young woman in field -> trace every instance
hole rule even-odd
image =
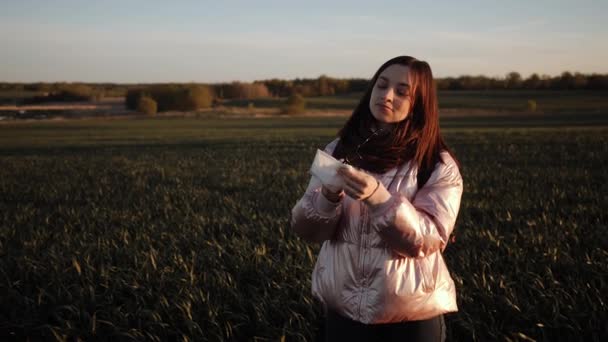
[[[445,339],[444,313],[457,311],[455,288],[442,256],[457,218],[463,187],[459,164],[440,134],[436,89],[429,64],[408,56],[399,56],[384,63],[374,75],[366,92],[335,140],[324,147],[326,152],[352,166],[339,167],[337,173],[343,180],[343,187],[338,189],[312,177],[303,196],[292,209],[291,228],[304,240],[323,243],[312,276],[312,294],[323,303],[325,311],[325,336],[328,341],[438,341]]]

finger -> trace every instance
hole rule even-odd
[[[360,194],[366,193],[365,192],[367,188],[368,187],[364,184],[358,183],[359,182],[352,180],[348,180],[350,181],[345,181],[344,184],[349,184],[347,185],[351,187],[350,188],[356,191]]]
[[[349,187],[355,190],[360,191],[363,189],[363,186],[355,180],[354,180],[350,178],[344,177],[344,185]]]
[[[342,176],[348,176],[349,174],[349,167],[346,165],[342,165],[336,170],[337,174],[341,175]]]
[[[338,171],[343,177],[345,180],[348,179],[355,183],[356,183],[362,186],[366,185],[366,182],[363,175],[361,175],[361,172],[354,169],[350,169],[344,168],[341,167]]]
[[[341,165],[337,168],[337,172],[342,172],[347,170],[352,167],[346,164],[343,164]]]
[[[366,179],[368,175],[363,171],[359,169],[351,168],[353,169],[348,170],[349,173],[354,180],[364,185],[366,184]]]
[[[344,190],[347,195],[354,199],[356,199],[360,198],[362,193],[361,192],[358,188],[345,184]]]
[[[357,183],[360,186],[366,186],[367,184],[366,179],[359,173],[353,173],[351,178],[353,182]]]
[[[344,191],[345,195],[346,195],[353,199],[357,199],[357,195],[356,194],[351,191],[353,190],[347,189],[345,187]]]

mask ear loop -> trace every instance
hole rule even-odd
[[[375,131],[362,143],[357,146],[355,153],[358,155],[359,159],[363,159],[359,152],[360,148],[367,143],[375,136],[379,134],[379,132],[383,131],[384,129],[385,128],[380,128]]]
[[[355,153],[358,157],[359,159],[363,159],[363,158],[359,152],[360,148],[365,144],[368,142],[376,135],[381,131],[385,129],[381,128],[379,128],[379,129],[375,131],[363,142],[356,147]],[[350,165],[352,165],[352,163],[347,156],[343,159],[340,160],[345,164]]]

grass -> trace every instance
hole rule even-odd
[[[106,339],[281,340],[312,340],[321,327],[321,313],[310,293],[310,276],[320,245],[308,245],[288,229],[289,211],[308,183],[307,170],[316,149],[328,143],[346,118],[275,118],[263,119],[207,120],[200,119],[82,120],[55,122],[21,122],[0,125],[0,294],[0,336],[13,339]],[[449,340],[604,340],[608,335],[604,322],[608,321],[605,301],[608,248],[606,233],[608,124],[602,115],[594,115],[589,121],[575,122],[576,114],[537,118],[479,118],[468,121],[444,120],[442,130],[461,161],[465,190],[453,242],[444,255],[457,286],[459,313],[446,316]]]

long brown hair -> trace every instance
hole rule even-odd
[[[441,160],[439,154],[443,150],[447,151],[461,167],[453,153],[447,146],[440,133],[438,114],[437,92],[431,69],[428,63],[409,56],[398,56],[387,61],[376,71],[359,103],[343,127],[338,133],[340,140],[333,153],[334,157],[353,159],[352,164],[360,168],[377,173],[383,173],[394,167],[399,166],[408,161],[413,160],[412,166],[416,165],[418,169],[430,175],[436,163]],[[408,116],[403,120],[397,123],[392,131],[372,136],[371,128],[376,121],[370,110],[369,105],[372,91],[380,74],[388,67],[394,64],[406,65],[409,70],[411,106]],[[360,154],[361,158],[351,158]]]

